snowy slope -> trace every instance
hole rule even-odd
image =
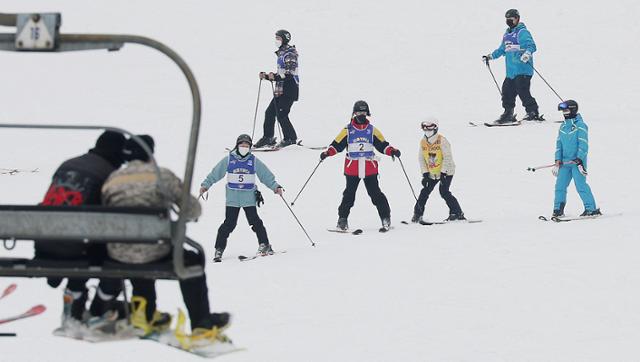
[[[255,237],[242,218],[226,249],[230,261],[207,267],[213,309],[233,312],[235,320],[228,334],[247,351],[219,358],[225,361],[629,361],[637,359],[640,251],[634,235],[640,201],[633,164],[636,159],[640,87],[635,48],[629,45],[640,33],[630,20],[640,12],[639,3],[625,0],[603,4],[578,1],[490,2],[463,1],[428,4],[422,1],[276,1],[154,3],[147,1],[29,1],[5,0],[1,11],[62,11],[64,32],[129,33],[151,36],[175,48],[193,68],[203,92],[204,112],[194,189],[240,132],[250,132],[260,71],[274,69],[273,32],[281,27],[290,30],[302,57],[301,101],[294,105],[291,117],[306,144],[328,144],[347,121],[354,100],[368,100],[376,127],[400,150],[415,188],[420,185],[416,156],[421,116],[439,116],[442,132],[451,141],[457,168],[452,189],[468,217],[484,219],[484,223],[422,227],[399,224],[411,216],[413,199],[398,163],[384,157],[380,185],[391,203],[394,232],[379,235],[377,215],[364,190],[360,190],[349,224],[366,230],[360,237],[325,232],[335,224],[343,183],[341,156],[325,161],[294,208],[319,246],[311,248],[280,199],[266,193],[266,203],[260,211],[274,246],[289,253],[245,264],[232,259],[256,251]],[[1,54],[0,122],[56,122],[76,124],[111,124],[155,136],[159,163],[183,173],[190,112],[187,86],[173,64],[151,51],[132,46],[119,53],[44,55]],[[539,222],[536,216],[551,213],[554,179],[547,170],[529,174],[525,168],[552,162],[557,124],[545,124],[501,129],[469,128],[466,122],[493,120],[501,111],[497,91],[479,57],[498,46],[504,26],[504,10],[517,6],[537,43],[536,66],[563,97],[576,99],[590,128],[590,184],[604,213],[624,213],[621,217],[561,224]],[[199,360],[149,342],[138,341],[92,345],[50,336],[59,321],[61,291],[47,288],[42,280],[24,280],[15,295],[1,302],[0,316],[43,302],[50,308],[43,316],[0,327],[0,332],[17,331],[18,339],[0,339],[2,361],[66,360]],[[1,168],[40,169],[40,173],[0,176],[1,203],[36,203],[40,200],[58,163],[91,147],[97,133],[2,131],[0,135]],[[319,159],[317,151],[287,149],[280,152],[260,154],[293,198]],[[200,221],[188,230],[212,254],[215,232],[223,219],[223,184],[214,186]],[[548,119],[559,119],[556,96],[536,76],[531,89]],[[159,282],[159,308],[172,312],[183,305],[176,282]],[[446,204],[435,193],[426,208],[430,219],[446,218]],[[574,189],[570,187],[568,213],[577,214],[583,210]],[[491,63],[500,82],[505,73],[502,60]],[[263,84],[260,115],[268,102],[268,86]],[[11,253],[29,255],[29,244]],[[13,280],[2,278],[0,289]]]

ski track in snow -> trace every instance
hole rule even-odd
[[[365,231],[360,237],[326,232],[335,225],[344,181],[342,174],[343,154],[325,160],[293,208],[318,245],[313,249],[281,201],[262,187],[266,203],[260,210],[274,248],[288,253],[242,264],[234,256],[253,254],[259,245],[242,217],[230,238],[223,263],[206,265],[213,309],[234,314],[228,334],[245,351],[218,358],[222,361],[624,361],[638,356],[640,252],[635,235],[639,201],[634,164],[636,159],[640,87],[636,56],[640,51],[628,47],[628,40],[640,35],[638,28],[619,20],[640,12],[639,3],[628,0],[608,4],[605,13],[599,5],[570,0],[561,7],[547,0],[518,7],[537,44],[535,66],[563,97],[576,99],[590,132],[589,181],[601,211],[624,214],[620,217],[572,223],[542,223],[536,217],[551,214],[555,178],[546,170],[527,172],[526,167],[552,162],[558,123],[499,128],[469,127],[468,122],[493,121],[501,112],[499,96],[480,56],[496,48],[505,28],[503,13],[513,4],[464,1],[430,6],[420,1],[366,3],[361,1],[292,3],[279,0],[215,3],[197,1],[178,7],[171,3],[93,1],[90,5],[64,0],[4,1],[3,12],[50,10],[63,12],[63,32],[130,33],[153,37],[173,47],[193,67],[203,95],[203,117],[193,191],[239,134],[251,131],[259,71],[275,69],[273,32],[281,27],[290,30],[301,55],[301,98],[290,114],[300,138],[310,145],[327,145],[347,122],[354,100],[368,100],[374,124],[400,150],[415,190],[419,190],[420,174],[416,160],[422,116],[438,116],[442,133],[450,140],[457,168],[451,189],[469,218],[482,219],[483,223],[408,227],[399,222],[410,219],[414,201],[399,164],[382,155],[380,185],[391,203],[394,231],[381,235],[377,214],[361,184],[349,224]],[[2,122],[55,122],[71,124],[108,124],[155,136],[158,163],[182,174],[191,112],[187,88],[177,68],[155,52],[128,44],[121,52],[53,55],[2,54],[3,85],[0,89]],[[17,281],[17,291],[0,302],[2,316],[22,311],[26,305],[44,303],[48,310],[43,315],[0,326],[0,332],[17,332],[18,338],[0,338],[3,361],[55,361],[81,360],[200,361],[196,357],[146,341],[93,344],[53,337],[50,332],[59,325],[62,291],[48,288],[43,279],[0,279],[0,288]],[[98,134],[93,132],[3,130],[0,137],[1,168],[39,169],[39,173],[0,175],[2,204],[34,204],[41,201],[54,169],[64,160],[89,150]],[[291,202],[317,162],[320,151],[298,149],[255,154],[273,170]],[[214,185],[199,222],[189,225],[189,236],[203,244],[211,261],[215,234],[224,217],[224,185]],[[174,313],[183,306],[177,282],[158,281],[158,309]],[[558,120],[557,99],[538,77],[533,78],[532,91],[548,121]],[[436,189],[429,200],[425,219],[442,220],[448,213]],[[579,214],[583,209],[574,187],[570,186],[566,213]],[[268,83],[263,85],[256,136],[261,136],[261,120],[270,97]],[[22,243],[13,251],[0,250],[0,255],[33,255],[30,243]],[[500,83],[504,74],[504,60],[490,63]],[[455,19],[461,10],[474,16]],[[525,114],[518,100],[516,113]]]

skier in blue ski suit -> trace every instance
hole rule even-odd
[[[542,120],[539,115],[537,101],[531,96],[530,89],[530,83],[534,72],[533,63],[533,53],[537,50],[536,45],[531,34],[524,24],[520,22],[519,12],[515,9],[509,9],[506,14],[508,28],[504,34],[502,41],[498,49],[487,55],[483,56],[484,62],[488,65],[489,60],[496,59],[505,55],[506,73],[506,77],[502,86],[502,104],[504,112],[497,121],[499,123],[507,123],[515,121],[514,111],[516,96],[519,96],[528,115],[523,120]]]
[[[566,202],[567,188],[573,178],[578,194],[583,202],[585,210],[581,216],[593,216],[600,215],[600,210],[596,208],[596,203],[590,188],[586,181],[587,171],[588,137],[588,128],[578,111],[578,103],[572,100],[568,100],[559,104],[558,109],[562,111],[565,118],[565,120],[560,127],[556,144],[556,149],[555,156],[556,164],[553,169],[553,173],[556,177],[554,208],[553,216],[563,216]]]

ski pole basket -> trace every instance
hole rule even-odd
[[[6,245],[16,241],[25,240],[53,243],[106,243],[113,242],[136,243],[172,243],[172,254],[169,262],[134,265],[109,261],[93,264],[89,260],[73,261],[0,257],[0,276],[25,277],[149,278],[160,279],[184,279],[202,275],[204,271],[200,263],[192,264],[185,263],[185,246],[190,246],[204,259],[203,247],[186,236],[186,214],[179,211],[173,221],[170,208],[130,208],[99,206],[63,206],[59,207],[24,205],[0,205],[0,240],[4,240]],[[96,50],[118,51],[127,43],[150,47],[169,57],[179,68],[187,80],[191,92],[193,109],[182,193],[182,203],[179,210],[185,210],[192,182],[201,116],[201,100],[198,85],[192,71],[181,57],[169,47],[153,39],[131,35],[85,34],[60,34],[61,19],[60,13],[22,14],[0,14],[0,26],[16,27],[15,33],[0,33],[0,50],[23,53],[42,52],[62,52]],[[77,126],[42,124],[0,124],[0,128],[83,130],[110,130],[128,135],[138,142],[149,155],[159,177],[159,170],[148,147],[138,138],[123,129],[109,126]]]

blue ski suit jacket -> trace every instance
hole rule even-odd
[[[516,27],[507,29],[503,36],[502,42],[498,49],[490,53],[493,60],[505,55],[506,73],[507,78],[513,79],[517,76],[522,75],[532,76],[534,72],[533,67],[533,53],[537,50],[536,45],[531,34],[526,27],[524,23],[519,23]],[[526,52],[532,55],[528,62],[529,64],[520,61],[521,55]]]
[[[577,158],[581,159],[583,163],[583,167],[587,169],[588,139],[588,128],[586,124],[579,113],[578,113],[575,118],[567,119],[564,121],[560,127],[556,144],[555,160],[560,160],[563,162],[571,161]]]

